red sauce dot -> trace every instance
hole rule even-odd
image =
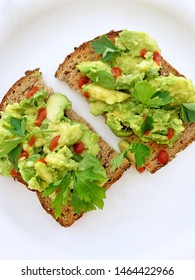
[[[169,156],[166,150],[165,151],[164,149],[160,151],[157,157],[159,163],[164,165],[168,163],[169,159]]]
[[[80,154],[84,151],[85,147],[85,144],[81,141],[79,142],[78,142],[73,145],[73,150],[74,148],[75,153]]]

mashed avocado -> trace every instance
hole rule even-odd
[[[89,82],[81,88],[89,94],[90,112],[96,116],[106,114],[106,122],[112,131],[119,137],[127,137],[135,133],[142,142],[147,142],[154,141],[161,144],[166,144],[171,147],[178,138],[184,129],[183,125],[184,121],[194,121],[195,107],[195,88],[191,80],[171,74],[168,76],[160,76],[161,62],[161,51],[156,41],[144,32],[140,32],[123,30],[113,44],[103,35],[102,38],[95,40],[92,44],[94,51],[103,55],[99,61],[86,61],[76,66],[80,72],[89,78]],[[185,105],[190,103],[190,107]]]

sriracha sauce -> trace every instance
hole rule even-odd
[[[38,91],[38,87],[37,86],[33,86],[26,94],[26,98],[28,99],[32,96]]]
[[[169,156],[166,150],[162,149],[159,153],[157,157],[159,163],[164,165],[168,163],[169,159]]]
[[[147,48],[146,50],[145,48],[140,51],[140,56],[143,58],[145,58],[146,52],[147,54]]]
[[[89,78],[86,76],[82,76],[84,77],[81,77],[78,83],[78,88],[81,89],[83,85],[88,83],[89,82]]]
[[[30,139],[28,143],[28,145],[32,147],[35,143],[36,139],[34,135],[30,138]]]
[[[85,147],[85,144],[81,141],[79,142],[78,142],[73,145],[73,150],[74,148],[75,153],[80,154],[84,151]]]
[[[84,92],[83,94],[85,98],[89,99],[90,96],[88,92]]]
[[[41,126],[42,124],[42,123],[46,117],[47,116],[47,112],[45,108],[40,108],[37,113],[37,117],[35,123],[36,126]]]
[[[122,71],[119,67],[114,67],[113,69],[112,67],[112,72],[114,76],[115,79],[117,79],[120,75],[121,77]]]
[[[51,141],[49,149],[50,147],[50,151],[52,151],[58,146],[58,142],[60,137],[60,135],[55,136]]]
[[[161,62],[161,56],[159,52],[158,51],[154,51],[153,56],[153,60],[155,61],[158,66],[160,66]]]
[[[173,138],[174,134],[174,129],[170,128],[169,127],[167,136],[168,140],[171,140]]]

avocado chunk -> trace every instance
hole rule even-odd
[[[191,80],[187,79],[183,77],[173,76],[175,75],[171,74],[170,75],[166,77],[164,76],[160,76],[152,80],[151,79],[151,84],[157,88],[157,90],[166,91],[174,98],[174,101],[172,105],[176,106],[186,102],[191,103],[195,102],[195,88]]]
[[[60,121],[64,115],[64,111],[67,109],[71,108],[71,104],[67,97],[62,94],[58,93],[55,94],[50,96],[47,102],[46,108],[47,114],[47,118],[51,121],[55,123],[60,122]]]
[[[155,39],[154,39],[144,32],[132,31],[128,30],[124,30],[119,34],[119,38],[117,39],[116,40],[116,46],[121,48],[125,50],[126,49],[129,51],[132,56],[140,56],[140,50],[145,49],[146,49],[151,52],[155,51],[159,51],[160,53],[160,49]]]
[[[88,62],[83,62],[78,65],[77,66],[80,72],[87,76],[92,81],[101,86],[110,89],[114,89],[115,79],[112,72],[112,68],[107,64],[101,61],[86,61]]]
[[[94,101],[96,102],[91,102],[90,105],[90,111],[94,116],[98,116],[103,114],[104,112],[108,111],[109,105],[104,102],[98,101]]]
[[[121,117],[113,113],[107,113],[107,118],[106,122],[107,124],[116,136],[121,137],[125,137],[129,136],[133,134],[133,132],[130,127],[124,125],[123,121]]]
[[[144,79],[145,75],[146,74],[142,73],[140,74],[134,74],[136,75],[131,74],[127,75],[123,75],[119,76],[116,80],[115,87],[116,90],[129,90],[133,88],[138,81],[142,81]]]
[[[37,176],[38,176],[43,180],[47,182],[47,184],[50,184],[53,180],[53,176],[52,174],[48,169],[46,165],[46,164],[43,163],[39,161],[37,161],[34,165],[36,172]]]
[[[102,87],[94,83],[89,83],[91,84],[85,85],[83,86],[83,90],[88,93],[90,97],[90,101],[94,99],[97,100],[102,101],[110,105],[127,100],[130,96],[129,94],[119,91],[108,89]]]

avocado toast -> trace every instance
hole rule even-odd
[[[41,204],[46,211],[64,227],[70,226],[86,212],[103,207],[105,195],[105,190],[121,177],[123,173],[130,165],[128,161],[124,160],[122,166],[114,171],[110,171],[111,161],[117,154],[101,137],[97,135],[91,126],[71,109],[71,103],[62,93],[54,93],[52,89],[46,86],[39,69],[26,72],[24,76],[13,85],[3,98],[0,107],[1,114],[0,125],[0,174],[4,176],[10,176],[27,186],[28,188],[36,193]]]
[[[122,154],[117,159],[115,163],[115,167],[120,166],[125,155],[137,168],[141,172],[146,169],[152,174],[165,165],[175,157],[178,153],[186,148],[195,138],[195,90],[191,80],[188,80],[175,69],[162,57],[160,48],[155,40],[145,33],[126,30],[121,31],[112,31],[104,35],[100,36],[77,47],[65,59],[59,66],[55,74],[55,77],[66,82],[74,90],[82,94],[90,104],[90,111],[94,116],[103,115],[107,124],[116,136],[121,138],[119,144]]]

